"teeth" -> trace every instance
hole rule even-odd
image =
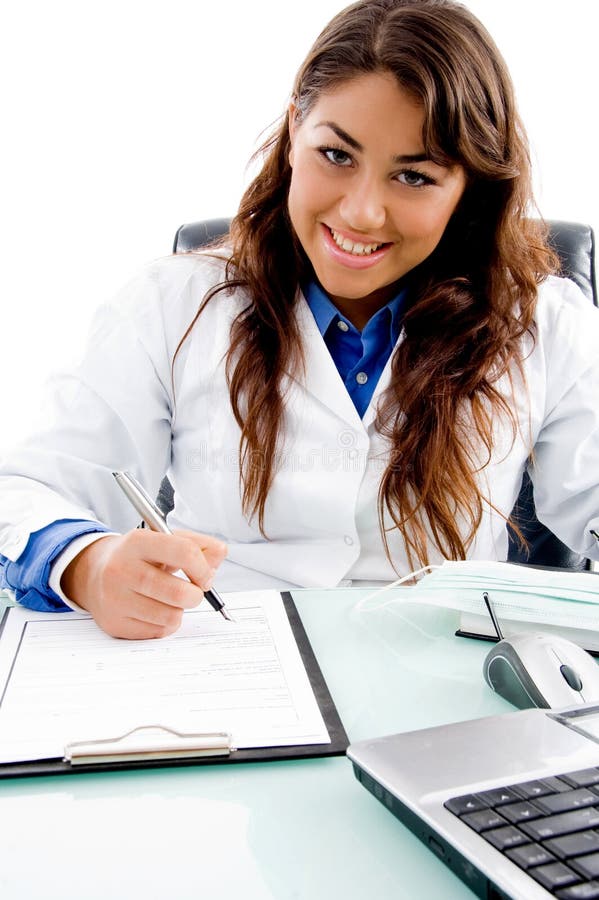
[[[355,243],[346,238],[331,228],[329,229],[336,244],[345,251],[354,255],[369,255],[376,250],[380,248],[383,244],[373,243],[369,244]]]

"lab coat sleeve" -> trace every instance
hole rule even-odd
[[[533,484],[537,517],[571,549],[594,559],[599,559],[599,546],[589,532],[589,528],[599,528],[599,310],[590,304],[572,282],[561,280],[562,301],[551,315],[541,309],[538,340],[544,357],[546,385],[544,419],[535,444],[529,470]],[[531,391],[535,392],[535,385],[528,385]]]
[[[84,356],[76,370],[54,376],[48,386],[48,395],[34,433],[5,457],[0,466],[0,553],[15,561],[27,544],[31,534],[59,519],[90,519],[102,523],[112,531],[123,532],[136,526],[138,518],[114,482],[112,471],[128,468],[154,496],[169,462],[171,429],[170,350],[164,319],[165,291],[170,293],[160,266],[153,266],[136,279],[112,302],[102,307],[95,317]]]

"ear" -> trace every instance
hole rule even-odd
[[[298,126],[298,110],[296,105],[292,102],[291,102],[288,109],[288,122],[290,142],[288,156],[289,165],[293,168],[293,153],[295,138]]]
[[[288,110],[289,131],[292,142],[293,142],[298,127],[299,121],[299,113],[298,108],[292,100],[289,105]]]

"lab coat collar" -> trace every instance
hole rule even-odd
[[[364,417],[361,419],[341,378],[304,295],[299,291],[296,301],[296,312],[300,332],[304,339],[304,349],[305,373],[297,378],[301,385],[318,400],[352,427],[365,432],[374,420],[376,411],[376,400],[388,385],[390,378],[392,353],[382,373]]]
[[[352,324],[338,309],[316,281],[311,280],[303,288],[303,293],[315,319],[321,334],[325,336],[332,322],[339,319],[345,322],[350,329],[356,330]],[[404,285],[391,300],[381,308],[389,311],[389,339],[395,345],[401,331],[403,311],[405,307],[407,295],[407,287]],[[380,314],[381,309],[371,317],[370,321]]]

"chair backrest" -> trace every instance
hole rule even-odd
[[[203,247],[228,233],[231,218],[215,218],[181,225],[175,235],[173,246],[173,253],[180,253],[189,252]]]
[[[527,544],[527,549],[522,548],[520,542],[510,532],[508,560],[512,562],[522,562],[534,565],[583,570],[589,568],[589,561],[584,557],[572,551],[538,520],[535,511],[532,485],[529,477],[525,473],[518,498],[511,517],[519,526]],[[595,246],[593,230],[589,225],[562,221],[550,221],[549,241],[561,260],[562,274],[576,283],[590,302],[598,305],[595,271]]]
[[[510,533],[508,559],[513,562],[522,562],[534,565],[553,566],[574,569],[586,569],[589,563],[585,558],[571,551],[536,518],[532,487],[529,477],[525,473],[522,483],[520,493],[512,514],[526,541],[527,549],[522,548],[519,541]],[[563,276],[574,280],[591,303],[598,305],[597,290],[595,276],[595,246],[593,230],[590,226],[578,223],[554,220],[549,222],[549,241],[560,258]],[[174,253],[188,252],[197,249],[226,234],[230,223],[229,218],[219,218],[181,225],[176,234],[173,249]],[[159,500],[172,509],[172,489],[170,499],[161,489]]]

